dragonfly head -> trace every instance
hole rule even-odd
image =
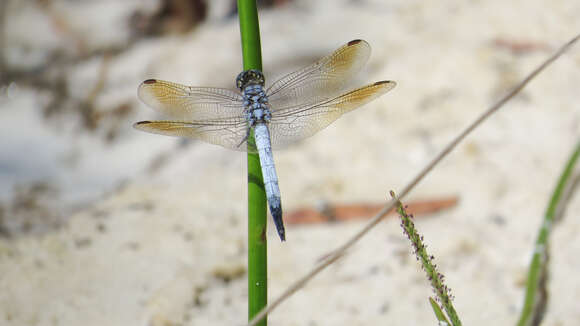
[[[236,87],[242,91],[248,86],[253,85],[259,85],[263,87],[265,84],[265,80],[264,76],[261,71],[255,69],[251,69],[242,72],[237,76],[236,81]]]

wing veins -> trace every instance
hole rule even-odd
[[[335,51],[329,55],[322,58],[313,64],[282,77],[276,81],[267,89],[267,94],[273,111],[292,105],[303,105],[304,99],[322,100],[335,97],[343,90],[348,80],[358,73],[363,66],[367,61],[370,54],[370,47],[367,42],[360,40],[353,40]]]

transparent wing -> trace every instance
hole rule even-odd
[[[243,110],[243,100],[241,95],[231,90],[218,88],[198,87],[192,87],[166,81],[150,79],[141,83],[138,89],[138,97],[146,104],[156,110],[174,119],[183,120],[198,120],[215,119],[237,117],[241,115]]]
[[[191,138],[201,140],[213,144],[222,146],[229,149],[240,151],[247,151],[247,147],[244,141],[247,133],[247,123],[245,119],[241,118],[230,118],[228,119],[222,119],[198,121],[189,121],[185,122],[175,121],[144,121],[138,122],[133,125],[136,129],[152,133],[164,135]]]
[[[286,108],[333,98],[339,95],[348,81],[359,72],[366,63],[370,55],[370,46],[365,40],[353,40],[338,49],[333,53],[321,59],[309,66],[285,76],[275,82],[267,89],[267,93],[272,110],[275,111]]]
[[[273,112],[269,126],[273,148],[282,148],[289,144],[311,136],[324,128],[336,120],[343,114],[353,110],[384,94],[396,86],[395,81],[381,81],[354,90],[340,96],[331,99],[302,106],[301,105],[290,107]]]

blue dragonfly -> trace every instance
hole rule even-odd
[[[386,93],[397,84],[393,81],[380,81],[346,92],[344,87],[365,65],[370,55],[370,46],[365,40],[352,40],[331,54],[304,68],[284,76],[266,88],[263,73],[257,70],[242,71],[236,79],[237,91],[222,88],[186,86],[171,82],[154,79],[145,80],[139,87],[138,96],[147,105],[171,118],[171,121],[143,121],[133,124],[136,129],[152,133],[197,139],[233,150],[258,152],[264,179],[264,185],[271,214],[281,240],[285,241],[285,231],[282,218],[281,197],[271,149],[279,149],[310,136],[326,127],[342,115],[359,107]],[[247,142],[253,128],[256,146],[251,146],[253,142]]]

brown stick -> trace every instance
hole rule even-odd
[[[326,205],[323,209],[307,208],[298,209],[289,213],[284,216],[285,223],[289,225],[309,224],[313,224],[329,222],[336,222],[360,219],[368,219],[380,212],[384,205],[382,204],[344,204],[340,205]],[[409,202],[407,211],[416,216],[420,214],[431,214],[455,206],[458,201],[457,195],[438,199]],[[395,211],[394,209],[386,213],[389,215],[394,215]]]

